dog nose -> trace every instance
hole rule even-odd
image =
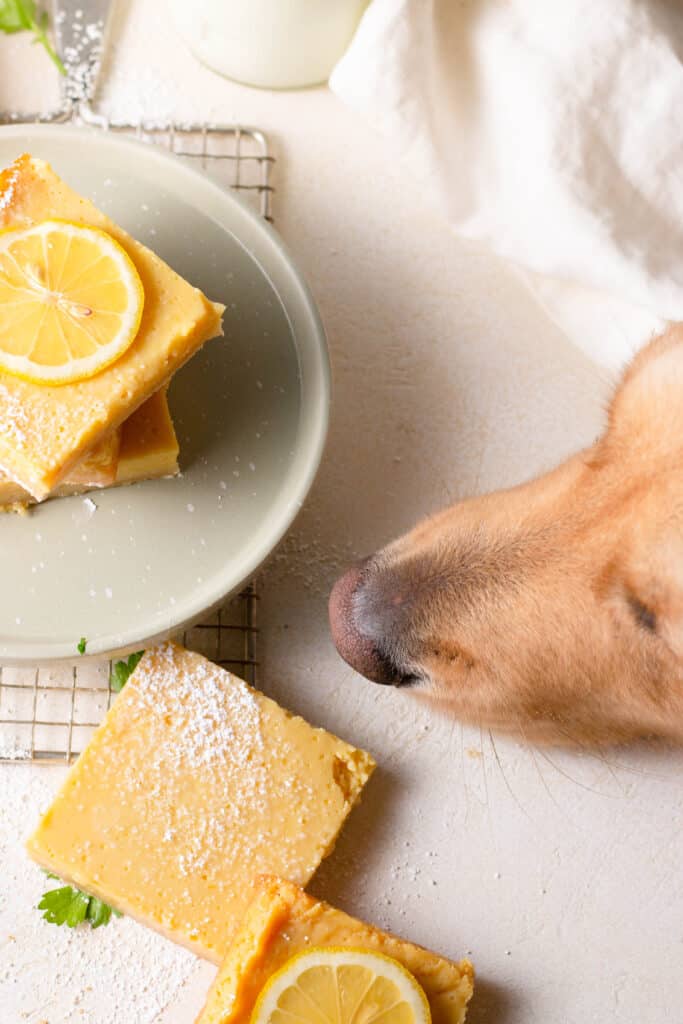
[[[329,617],[332,635],[338,653],[352,668],[371,681],[386,685],[400,685],[404,680],[402,674],[387,655],[382,651],[373,637],[364,632],[357,613],[356,601],[358,593],[365,581],[365,570],[371,559],[366,560],[347,571],[334,585],[329,601]]]

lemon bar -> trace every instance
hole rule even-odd
[[[114,485],[117,477],[122,426],[107,436],[72,469],[63,483],[53,491],[52,496],[63,496],[80,493],[92,489],[108,487]],[[0,510],[22,510],[35,503],[35,498],[21,486],[0,470]]]
[[[121,485],[143,480],[176,475],[178,471],[178,461],[179,447],[168,404],[166,390],[162,389],[150,398],[125,421],[122,428],[115,485]]]
[[[147,652],[70,774],[28,844],[29,853],[40,865],[212,961],[220,964],[250,900],[255,877],[262,872],[282,874],[304,885],[333,846],[336,836],[374,767],[372,758],[323,730],[312,727],[200,655],[168,642]]]
[[[171,378],[174,373],[207,340],[221,333],[222,306],[210,302],[202,293],[179,276],[156,255],[128,235],[86,199],[71,190],[45,162],[24,154],[0,175],[0,229],[30,226],[53,218],[105,231],[125,250],[141,280],[144,293],[142,319],[134,341],[116,361],[88,379],[56,386],[24,380],[0,371],[0,467],[38,500],[43,500],[98,443]]]
[[[381,953],[399,962],[418,980],[429,1002],[433,1024],[462,1024],[473,989],[473,970],[469,961],[453,962],[356,919],[308,895],[291,882],[272,877],[262,877],[257,880],[254,897],[233,940],[196,1024],[248,1024],[259,994],[270,977],[294,956],[312,947],[342,948],[347,947]]]
[[[51,496],[58,497],[82,493],[91,490],[173,475],[177,474],[179,448],[168,406],[166,393],[164,388],[150,398],[117,429],[113,438],[107,438],[77,466]],[[33,496],[0,472],[0,510],[21,511],[34,503]]]
[[[122,426],[114,430],[101,441],[70,471],[67,482],[73,485],[81,485],[85,487],[104,487],[113,485],[116,480],[119,456]]]

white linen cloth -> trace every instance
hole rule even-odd
[[[667,320],[683,320],[683,6],[676,0],[412,0],[372,0],[349,49],[330,77],[331,89],[386,134],[437,202],[458,234],[487,244],[519,268],[535,295],[565,332],[603,366],[619,368]]]

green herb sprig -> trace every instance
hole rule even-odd
[[[48,923],[73,928],[85,921],[94,929],[109,923],[112,916],[121,917],[120,913],[99,899],[71,886],[64,885],[45,892],[38,904],[38,909],[43,911],[43,917]],[[49,873],[50,878],[58,877]]]
[[[144,650],[132,654],[126,659],[115,662],[112,666],[109,682],[111,690],[118,694],[123,688],[144,654]]]
[[[66,76],[66,69],[53,47],[48,36],[49,17],[47,11],[37,7],[36,0],[0,0],[0,31],[9,34],[25,31],[33,32],[34,42],[41,44],[61,74]]]
[[[81,637],[77,645],[78,654],[83,655],[86,653],[87,641],[86,637]]]

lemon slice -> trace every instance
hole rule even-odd
[[[291,959],[269,979],[259,997],[251,1018],[251,1024],[430,1024],[431,1016],[426,996],[415,978],[398,962],[382,954],[351,948],[311,948]]]
[[[144,291],[137,270],[123,248],[108,234],[100,230],[64,221],[47,220],[29,227],[11,228],[0,233],[0,369],[35,383],[59,385],[91,377],[119,358],[132,343],[138,331],[144,302]]]

